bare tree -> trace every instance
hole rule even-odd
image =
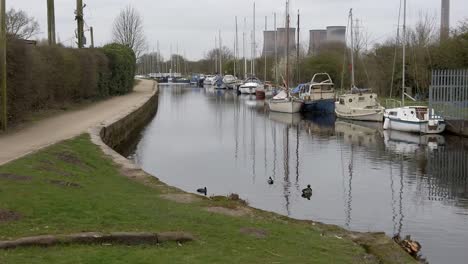
[[[7,32],[10,38],[28,39],[38,34],[40,29],[38,22],[33,17],[29,17],[26,12],[20,10],[10,9],[6,14],[6,24]]]
[[[143,22],[142,18],[138,11],[131,6],[127,6],[125,9],[124,8],[114,22],[113,31],[113,41],[120,44],[124,45],[130,48],[134,51],[137,58],[145,51],[146,47],[146,38],[144,33]]]

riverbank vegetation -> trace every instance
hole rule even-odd
[[[0,263],[222,263],[410,263],[414,261],[384,235],[369,235],[347,232],[340,228],[307,221],[297,221],[273,214],[245,207],[242,202],[221,198],[207,199],[189,195],[165,185],[154,178],[146,178],[139,182],[128,177],[93,144],[86,134],[75,139],[64,142],[0,167],[0,240],[10,240],[24,236],[66,234],[82,232],[152,232],[181,231],[189,233],[195,237],[195,241],[184,244],[170,243],[157,246],[128,246],[107,244],[97,245],[70,245],[45,248],[25,248],[0,251]]]
[[[54,46],[32,45],[18,39],[13,39],[8,42],[7,59],[8,66],[7,71],[8,99],[9,121],[13,123],[21,122],[24,118],[32,113],[41,111],[65,108],[77,103],[95,100],[115,95],[121,95],[132,91],[134,82],[135,64],[136,59],[132,50],[122,45],[114,44],[95,49],[76,49]]]
[[[290,55],[291,71],[290,76],[293,85],[309,82],[314,74],[320,72],[328,72],[334,81],[336,88],[350,89],[350,53],[355,52],[356,86],[363,88],[371,88],[382,97],[401,97],[402,62],[402,40],[395,31],[394,37],[372,42],[370,36],[364,32],[356,33],[355,48],[352,52],[343,45],[335,43],[328,44],[321,47],[318,54],[308,54],[305,45],[300,45],[299,60],[295,51]],[[419,99],[426,99],[431,81],[431,73],[433,69],[455,69],[468,67],[468,19],[459,23],[453,30],[448,39],[440,41],[435,19],[429,15],[422,14],[415,25],[408,28],[406,61],[407,67],[406,75],[408,92]],[[166,61],[157,53],[150,53],[142,56],[138,63],[140,73],[148,72],[152,69],[169,69],[171,65],[181,65],[185,67],[178,67],[179,71],[187,74],[191,72],[214,73],[219,70],[219,60],[221,56],[223,63],[223,72],[227,74],[234,74],[234,52],[226,47],[209,50],[201,60],[195,61],[189,61],[184,57],[173,55],[172,63],[170,59]],[[278,80],[275,80],[275,57],[268,57],[266,61],[266,77],[265,73],[265,58],[259,57],[255,60],[255,75],[262,79],[281,82],[281,75],[285,75],[285,64],[284,51],[279,51],[278,70]],[[237,62],[236,72],[239,77],[244,77],[244,62],[241,57]],[[251,60],[247,59],[246,73],[251,73]]]

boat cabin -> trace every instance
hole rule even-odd
[[[308,101],[308,100],[312,101],[326,99],[335,99],[335,93],[334,84],[329,74],[325,73],[319,73],[314,75],[310,83],[305,84],[300,87],[299,93],[299,97],[304,100]]]

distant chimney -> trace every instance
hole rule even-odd
[[[442,0],[441,7],[441,24],[440,37],[441,41],[445,40],[449,38],[450,24],[450,0]]]

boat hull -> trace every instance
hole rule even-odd
[[[417,122],[401,120],[388,117],[386,117],[384,123],[384,130],[394,130],[412,133],[435,134],[439,134],[445,131],[446,126],[445,122],[439,122],[430,125],[430,121],[423,121]]]
[[[256,87],[240,87],[239,89],[242,94],[255,94],[256,92]]]
[[[303,103],[302,101],[298,101],[293,99],[281,100],[276,100],[272,99],[271,101],[270,99],[269,105],[270,111],[282,113],[298,113],[301,111]]]
[[[331,113],[335,113],[335,100],[333,99],[320,99],[322,100],[306,101],[305,100],[302,110],[304,112],[312,112]]]
[[[384,112],[382,111],[371,110],[361,109],[354,109],[352,114],[343,112],[337,107],[336,106],[335,111],[335,112],[338,118],[344,119],[360,121],[382,122],[383,122],[384,118]]]

